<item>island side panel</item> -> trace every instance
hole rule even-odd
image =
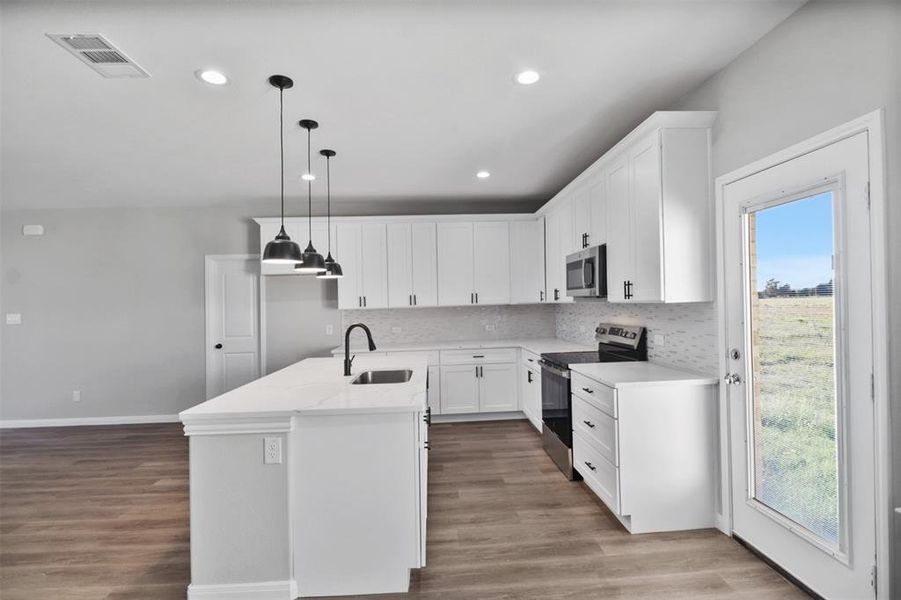
[[[300,596],[320,596],[404,592],[408,590],[410,569],[419,566],[419,510],[418,413],[397,413],[337,416],[299,416],[293,429],[292,460],[296,468],[293,486],[295,541],[295,575]]]
[[[233,435],[194,435],[190,437],[191,584],[192,590],[213,589],[231,584],[258,584],[283,582],[287,585],[292,582],[288,492],[288,438],[283,432]],[[282,438],[282,464],[264,464],[264,440],[267,436]]]

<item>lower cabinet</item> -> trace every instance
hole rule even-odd
[[[715,496],[716,416],[715,384],[631,385],[616,389],[574,373],[572,402],[573,428],[573,464],[588,486],[610,509],[631,533],[640,533],[707,528],[715,525]]]
[[[488,363],[478,364],[445,365],[441,367],[441,414],[449,414],[515,411],[519,409],[516,370],[516,363]]]
[[[521,366],[520,381],[520,393],[522,404],[522,410],[535,428],[540,432],[542,431],[541,381],[541,376],[540,369],[537,364],[533,367],[524,360]]]

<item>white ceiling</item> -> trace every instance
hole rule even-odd
[[[333,164],[333,197],[338,200],[546,200],[655,109],[664,109],[722,67],[798,8],[802,1],[737,0],[713,2],[437,1],[227,2],[30,2],[2,6],[2,199],[4,208],[203,205],[257,201],[269,205],[278,192],[277,91],[266,83],[271,73],[293,76],[296,87],[286,93],[287,187],[293,203],[306,194],[298,177],[305,165],[305,139],[295,121],[306,116],[321,121],[314,134],[313,148],[333,147],[339,153]],[[45,37],[45,33],[102,33],[152,74],[150,79],[106,80]],[[214,66],[229,74],[232,83],[219,89],[198,82],[194,70]],[[514,83],[514,74],[531,67],[542,74],[540,83],[527,87]],[[474,177],[479,168],[493,173],[486,181]]]

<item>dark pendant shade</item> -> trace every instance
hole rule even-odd
[[[303,260],[302,254],[298,244],[290,239],[283,226],[277,235],[272,241],[268,242],[264,250],[262,261],[269,264],[293,264]]]
[[[335,262],[330,253],[329,253],[325,260],[325,270],[317,275],[317,278],[324,279],[337,279],[343,277],[343,271],[339,263]]]
[[[326,270],[325,262],[321,254],[317,253],[311,242],[310,242],[302,255],[302,262],[296,264],[294,270],[296,273],[317,275]]]

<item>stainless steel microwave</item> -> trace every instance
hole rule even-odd
[[[606,244],[596,246],[590,247],[575,253],[566,256],[566,292],[568,296],[575,297],[607,298],[606,267]]]

